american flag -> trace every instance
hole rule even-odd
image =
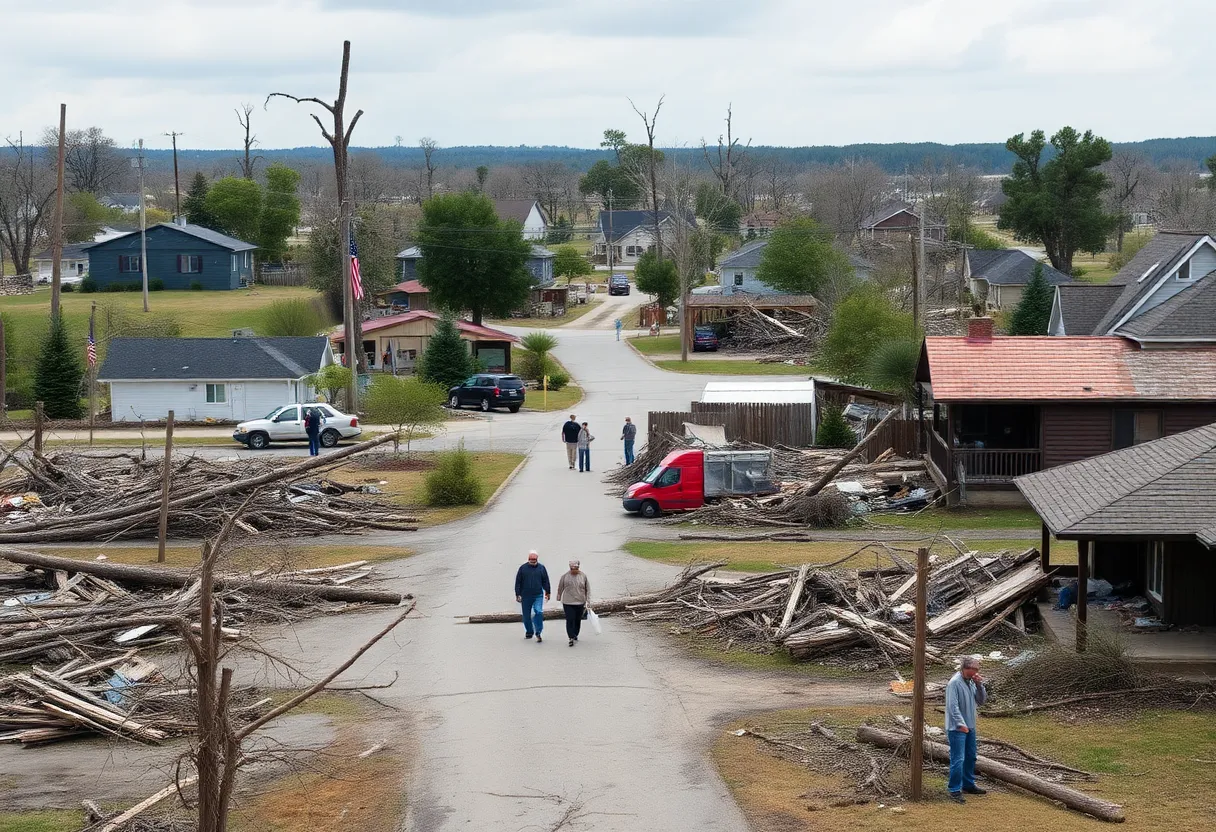
[[[360,301],[364,295],[364,291],[360,273],[357,245],[353,233],[350,240],[351,277],[353,298]]]
[[[86,344],[86,352],[87,362],[90,367],[96,366],[97,360],[97,352],[92,320],[90,320],[90,326]]]

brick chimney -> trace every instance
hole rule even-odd
[[[993,319],[989,317],[968,318],[968,329],[967,336],[968,340],[977,341],[991,341],[993,336]]]

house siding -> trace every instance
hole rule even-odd
[[[418,260],[415,258],[403,258],[401,261],[401,281],[404,282],[410,280],[414,280],[418,278],[417,268]]]
[[[270,380],[236,381],[216,379],[205,381],[115,381],[110,383],[111,409],[114,421],[164,420],[172,409],[176,419],[194,421],[209,418],[221,420],[240,420],[261,417],[275,407],[301,400],[301,396],[307,397],[311,391],[294,380]],[[206,383],[222,383],[227,385],[225,403],[206,403]]]
[[[1163,303],[1194,284],[1195,280],[1206,275],[1216,269],[1216,251],[1206,245],[1202,245],[1190,259],[1192,280],[1178,280],[1176,273],[1170,276],[1148,299],[1135,315],[1138,316]]]
[[[1110,451],[1113,446],[1113,425],[1112,408],[1107,406],[1061,405],[1046,405],[1041,408],[1042,468],[1049,468],[1092,457]]]
[[[722,266],[719,278],[722,294],[729,295],[737,292],[758,295],[769,295],[779,293],[771,287],[756,277],[758,269],[750,267],[734,267]],[[743,280],[742,285],[735,285],[735,275],[742,275]]]
[[[1216,422],[1216,404],[1173,405],[1164,411],[1164,435],[1170,435],[1179,433]]]
[[[1165,549],[1162,601],[1163,619],[1170,624],[1208,626],[1216,625],[1216,597],[1210,590],[1216,583],[1216,555],[1196,542],[1166,542]]]
[[[252,279],[253,251],[234,253],[226,248],[169,227],[158,226],[146,231],[148,278],[163,280],[166,289],[189,289],[196,280],[206,290],[227,290],[239,288],[243,279]],[[140,255],[140,234],[131,234],[92,246],[89,250],[89,277],[101,287],[116,283],[141,283],[141,272],[125,273],[119,271],[119,257],[129,255]],[[178,255],[196,255],[202,258],[202,273],[178,273]],[[233,268],[234,256],[238,266]]]

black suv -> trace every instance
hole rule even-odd
[[[484,412],[500,407],[505,407],[512,413],[518,412],[525,399],[525,386],[523,380],[514,375],[480,374],[468,378],[463,384],[451,388],[448,392],[448,403],[454,410],[466,406],[477,406]]]
[[[608,295],[630,295],[630,290],[629,277],[625,274],[616,273],[611,275],[608,282]]]

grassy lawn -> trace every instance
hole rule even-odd
[[[546,396],[545,391],[528,391],[523,410],[529,410],[543,412],[562,411],[572,407],[582,400],[584,393],[583,389],[577,385],[570,384],[558,391],[549,391]]]
[[[543,329],[558,327],[572,322],[593,311],[597,305],[603,302],[603,298],[593,296],[588,303],[567,306],[565,315],[546,318],[525,318],[485,319],[488,325],[495,325]]]
[[[644,355],[663,355],[680,354],[680,337],[677,333],[671,335],[647,336],[637,336],[628,338],[628,344]]]
[[[1071,785],[1125,807],[1128,829],[1163,832],[1211,828],[1212,769],[1198,760],[1216,759],[1216,725],[1208,712],[1161,711],[1125,718],[1066,722],[1050,714],[981,721],[981,734],[1016,744],[1036,754],[1099,774],[1098,782]],[[1034,796],[1002,787],[985,796],[969,798],[965,809],[946,801],[944,777],[926,769],[924,802],[900,804],[903,811],[891,811],[891,801],[876,800],[865,805],[831,806],[831,793],[844,790],[841,775],[821,773],[772,754],[769,745],[750,737],[737,737],[724,730],[715,742],[711,754],[727,785],[756,830],[834,832],[864,829],[879,832],[924,832],[963,829],[1015,832],[1028,829],[1050,829],[1054,832],[1080,832],[1102,828],[1101,822]],[[842,739],[852,739],[857,725],[868,719],[882,724],[911,706],[778,711],[742,720],[728,728],[750,728],[777,735],[816,719],[833,728]],[[891,770],[887,779],[894,784],[906,783],[906,766],[900,763]]]
[[[424,504],[426,470],[404,471],[362,468],[356,462],[336,469],[333,476],[340,481],[350,483],[386,483],[379,486],[393,503],[419,511],[420,525],[433,526],[463,518],[479,510],[481,505],[437,508],[426,508]],[[508,453],[472,452],[473,469],[481,483],[483,504],[518,466],[526,459],[525,455]],[[438,455],[434,452],[413,452],[412,457],[420,460],[433,461]]]
[[[728,561],[724,569],[745,572],[766,572],[804,563],[819,564],[832,563],[853,554],[838,567],[851,569],[890,566],[892,562],[881,546],[874,546],[858,541],[827,541],[806,543],[751,541],[632,541],[625,544],[624,549],[635,556],[674,565],[682,565],[692,562]],[[1038,544],[1037,539],[1005,539],[989,540],[966,540],[966,547],[982,552],[1008,550],[1021,551]],[[916,556],[907,550],[914,549],[917,543],[887,542],[906,561]],[[930,550],[942,557],[950,557],[957,551],[946,542],[937,542]]]
[[[82,810],[49,809],[24,812],[0,812],[0,832],[73,832],[85,826],[85,816]]]
[[[875,525],[927,532],[961,529],[1017,529],[1024,528],[1037,534],[1042,524],[1037,515],[1029,508],[949,509],[930,509],[914,514],[874,514],[867,517],[868,522]]]
[[[231,566],[265,568],[278,565],[291,569],[299,569],[338,565],[359,560],[377,562],[404,558],[414,555],[413,551],[402,547],[378,545],[300,545],[288,540],[236,552]],[[94,560],[98,554],[104,554],[109,561],[123,564],[142,565],[156,562],[158,548],[154,545],[128,546],[97,545],[85,547],[33,547],[42,553],[84,560]],[[200,547],[174,544],[166,547],[166,566],[191,568],[198,565],[200,557]]]
[[[653,362],[658,368],[670,371],[686,373],[720,375],[795,375],[809,378],[812,371],[810,367],[790,365],[779,363],[765,363],[749,360],[738,360],[716,359],[682,362],[678,360],[661,360]]]

